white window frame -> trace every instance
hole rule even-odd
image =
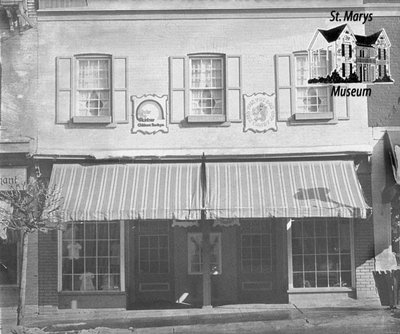
[[[188,122],[225,122],[227,118],[226,97],[226,59],[225,55],[219,54],[197,54],[193,55],[188,55],[188,77],[188,95],[189,93],[188,102],[188,114],[187,118]],[[193,60],[219,60],[221,63],[221,87],[211,87],[206,89],[213,90],[221,90],[222,107],[221,105],[222,113],[220,114],[197,114],[193,113],[192,108],[193,91],[198,90],[206,90],[205,88],[197,87],[192,87],[192,64]]]
[[[349,218],[350,242],[350,253],[351,287],[300,287],[294,288],[293,283],[293,277],[292,236],[292,224],[296,222],[291,219],[287,223],[287,242],[288,254],[287,252],[288,260],[288,284],[289,292],[297,292],[316,291],[314,292],[323,291],[340,291],[338,290],[347,291],[351,291],[356,289],[356,281],[355,272],[356,274],[355,265],[355,255],[354,224],[354,220]],[[309,218],[309,220],[320,220],[326,218]],[[340,220],[342,218],[336,218]],[[329,221],[326,223],[329,224]]]
[[[59,293],[64,293],[62,292],[71,293],[108,293],[113,292],[117,293],[121,292],[125,292],[125,231],[125,225],[123,220],[119,221],[120,227],[120,233],[119,238],[120,236],[120,290],[90,290],[86,291],[72,290],[62,290],[62,259],[63,259],[62,255],[63,249],[62,250],[63,235],[63,231],[58,230],[58,284],[57,288]],[[73,223],[78,223],[77,221]],[[86,222],[81,222],[84,224]]]
[[[314,73],[314,65],[312,62],[310,65],[310,57],[313,53],[301,52],[294,53],[294,84],[295,88],[294,95],[294,110],[295,108],[294,118],[297,120],[330,120],[334,118],[334,116],[332,104],[332,100],[330,96],[329,91],[330,86],[326,84],[309,84],[307,80],[314,76],[310,75],[310,73]],[[308,90],[313,89],[315,90],[317,94],[312,96],[306,95],[302,98],[307,100],[306,107],[308,104],[308,100],[313,99],[320,100],[320,98],[317,93],[322,90],[326,90],[326,110],[320,111],[318,104],[316,106],[317,110],[313,111],[301,111],[298,106],[299,92],[300,89],[304,89]],[[308,77],[302,79],[307,81],[305,82],[298,83],[298,75],[299,71],[298,64],[298,58],[305,58],[305,66],[308,71]],[[326,56],[326,71],[328,71],[328,52],[326,50],[324,55],[318,49],[318,56]],[[310,108],[314,105],[310,105],[309,108]],[[328,74],[326,72],[325,76]]]
[[[203,274],[202,270],[198,271],[192,271],[192,263],[191,259],[194,254],[190,245],[192,236],[200,243],[200,260],[199,264],[201,268],[203,264],[202,259],[202,232],[190,232],[187,234],[188,264],[188,275],[199,275]],[[216,237],[218,238],[216,256],[217,256],[216,271],[218,275],[222,273],[222,253],[221,251],[222,247],[221,232],[211,232],[210,235],[210,243]],[[210,263],[211,266],[214,263]]]
[[[73,102],[73,115],[72,119],[74,123],[111,123],[112,117],[112,98],[113,94],[112,79],[112,57],[109,55],[105,55],[78,55],[74,56],[73,60],[75,64],[75,70],[73,74]],[[79,92],[86,90],[79,87],[79,61],[86,61],[107,60],[108,64],[108,89],[96,89],[96,91],[108,91],[109,99],[108,115],[79,115]]]

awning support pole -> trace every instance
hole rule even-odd
[[[206,193],[207,189],[206,184],[206,179],[205,156],[203,152],[201,168],[201,178],[202,200],[201,220],[202,240],[203,279],[203,308],[211,308],[211,279],[210,256],[210,237],[211,223],[206,220],[206,212],[205,208],[206,202]]]

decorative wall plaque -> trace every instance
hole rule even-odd
[[[159,96],[152,94],[136,97],[138,96],[132,96],[131,99],[133,103],[133,122],[132,133],[136,133],[140,132],[146,134],[154,134],[158,132],[168,133],[167,120],[167,95]]]
[[[257,133],[264,132],[271,130],[277,131],[276,115],[275,104],[275,94],[258,93],[251,95],[244,95],[245,110],[244,131],[245,132],[250,130]]]

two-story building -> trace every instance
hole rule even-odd
[[[317,29],[330,30],[338,25],[330,20],[333,7],[322,1],[245,1],[167,1],[90,1],[40,1],[37,13],[37,78],[34,82],[37,101],[28,109],[35,121],[35,145],[31,152],[33,167],[62,193],[65,229],[38,235],[37,304],[42,311],[60,308],[88,308],[111,307],[127,309],[153,307],[206,306],[235,303],[319,303],[350,298],[376,298],[374,279],[374,231],[379,233],[372,215],[370,157],[372,153],[371,130],[368,126],[367,96],[332,96],[333,86],[328,83],[309,84],[311,62],[321,76],[327,75],[327,64],[314,64],[307,49]],[[335,10],[370,10],[360,1],[337,1]],[[363,22],[350,22],[351,31],[358,36],[370,35]],[[385,27],[393,51],[397,38]]]

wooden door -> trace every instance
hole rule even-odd
[[[170,223],[166,221],[143,221],[135,223],[135,227],[130,239],[133,245],[130,249],[135,254],[131,255],[131,266],[133,266],[130,279],[134,289],[132,298],[130,298],[132,308],[167,308],[174,305],[173,275],[172,236]]]
[[[256,220],[241,222],[240,232],[238,236],[239,253],[238,256],[238,271],[239,301],[245,303],[276,303],[281,302],[284,298],[282,294],[283,268],[285,261],[282,261],[280,251],[282,245],[278,245],[278,240],[282,240],[280,226],[276,221],[269,219]]]

